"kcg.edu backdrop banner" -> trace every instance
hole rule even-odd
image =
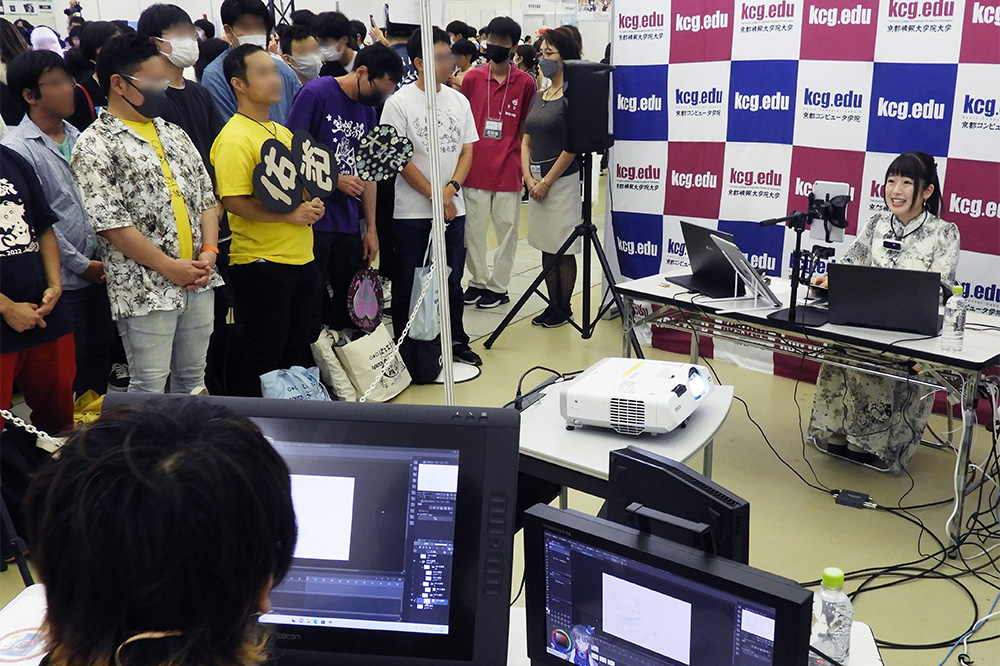
[[[1000,313],[1000,0],[815,0],[755,3],[718,0],[615,0],[613,37],[615,146],[609,168],[609,258],[625,278],[638,278],[688,265],[679,225],[681,219],[731,233],[752,263],[773,275],[788,275],[795,234],[783,226],[759,227],[758,221],[804,210],[813,181],[849,182],[852,191],[847,242],[831,244],[841,255],[853,240],[859,224],[885,208],[881,193],[885,169],[897,154],[915,149],[935,155],[943,189],[942,217],[960,227],[962,252],[958,272],[973,310]],[[817,242],[805,236],[805,249]]]

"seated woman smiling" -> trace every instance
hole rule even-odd
[[[933,403],[929,388],[854,370],[823,365],[818,378],[808,435],[820,450],[884,471],[900,473],[911,459],[926,427]],[[938,217],[941,204],[941,193],[936,163],[930,155],[920,152],[909,152],[896,157],[886,171],[883,196],[889,212],[875,214],[860,231],[855,241],[840,261],[851,264],[940,273],[943,286],[949,291],[955,283],[960,246],[959,227]],[[824,276],[812,282],[821,286],[828,285]]]

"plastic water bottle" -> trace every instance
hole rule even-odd
[[[843,589],[844,573],[840,568],[824,568],[821,589],[814,593],[813,612],[813,623],[810,644],[843,666],[848,666],[853,610],[852,603]],[[810,666],[827,666],[829,662],[810,651]]]
[[[962,351],[966,317],[966,304],[963,294],[963,288],[960,284],[952,287],[952,295],[945,304],[943,325],[941,337],[941,350],[947,352],[957,352]]]

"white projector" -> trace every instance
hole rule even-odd
[[[605,358],[588,369],[562,390],[560,400],[561,415],[566,421],[568,430],[578,426],[591,426],[612,429],[619,433],[631,435],[667,433],[681,425],[715,388],[707,368],[693,364],[622,358]]]

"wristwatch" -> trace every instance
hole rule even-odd
[[[454,180],[450,180],[447,184],[447,185],[451,185],[454,187],[456,194],[461,190],[461,186],[458,182]]]

